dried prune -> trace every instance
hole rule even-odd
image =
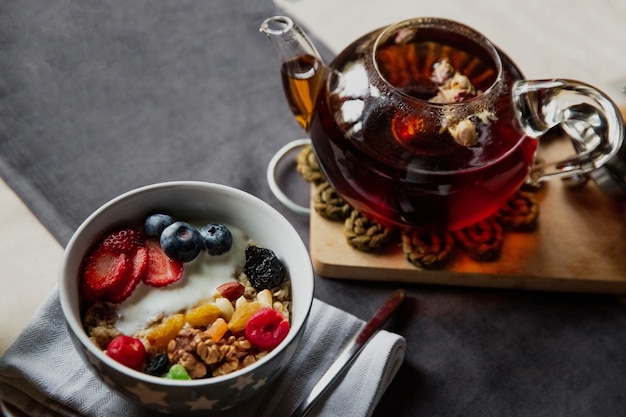
[[[285,280],[286,274],[286,270],[284,265],[277,257],[274,252],[268,249],[255,246],[247,246],[245,253],[246,261],[244,267],[244,272],[248,278],[252,286],[258,291],[265,289],[271,289],[280,285]]]
[[[168,372],[170,365],[169,360],[167,354],[159,354],[152,359],[146,366],[144,370],[144,373],[155,376],[161,376]]]

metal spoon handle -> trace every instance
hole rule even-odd
[[[384,325],[391,315],[400,305],[404,299],[405,295],[405,290],[396,290],[390,297],[361,329],[358,334],[353,337],[336,360],[332,364],[313,388],[309,394],[291,415],[291,417],[305,417],[311,409],[322,395],[331,387],[333,383],[351,364],[374,334]]]

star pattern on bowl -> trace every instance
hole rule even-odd
[[[215,405],[221,401],[219,400],[212,400],[205,397],[200,397],[195,400],[187,404],[190,406],[190,411],[203,410],[212,410]]]
[[[207,363],[207,377],[188,382],[159,380],[158,376],[148,376],[141,370],[133,370],[107,356],[106,350],[89,338],[88,326],[82,324],[80,289],[76,284],[81,278],[81,263],[89,245],[80,242],[94,242],[102,238],[105,229],[123,219],[141,218],[157,207],[172,207],[174,214],[201,219],[207,217],[219,219],[225,216],[235,224],[247,225],[241,233],[260,237],[282,256],[298,281],[303,305],[289,311],[295,324],[290,331],[301,335],[313,297],[313,272],[305,245],[287,219],[261,200],[241,191],[217,184],[183,181],[146,186],[117,197],[101,207],[80,227],[64,252],[68,260],[64,264],[62,285],[60,289],[63,312],[71,312],[66,318],[72,340],[82,359],[104,385],[99,388],[121,394],[121,400],[143,407],[148,416],[152,411],[185,415],[210,413],[240,406],[268,386],[293,355],[300,337],[293,338],[270,355],[263,354],[242,342],[235,346],[237,359],[250,357],[246,363],[254,358],[254,366],[244,370],[242,364],[223,368],[238,371],[235,375],[213,375],[213,371],[221,365]],[[229,209],[226,215],[221,203],[219,209],[211,209],[216,199]],[[260,222],[249,222],[261,212]],[[160,347],[149,354],[161,354]],[[291,289],[280,296],[290,297]],[[224,341],[231,351],[232,342]],[[242,352],[246,352],[246,356],[237,356]],[[276,227],[283,233],[276,233]],[[247,235],[243,242],[248,243]]]
[[[244,375],[236,379],[234,383],[229,386],[230,389],[236,389],[240,391],[244,390],[247,386],[253,384],[255,380],[255,378],[253,374],[247,374],[249,375]]]
[[[258,390],[264,386],[267,381],[267,378],[262,378],[258,380],[252,387],[255,391]]]
[[[155,390],[146,385],[142,382],[137,382],[136,386],[126,386],[125,389],[129,392],[133,394],[138,398],[140,398],[145,402],[150,404],[165,407],[169,404],[165,400],[167,393],[163,391]]]

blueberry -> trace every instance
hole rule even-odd
[[[158,238],[161,234],[165,228],[177,221],[170,215],[157,213],[158,214],[153,214],[147,217],[144,224],[144,231],[146,236]]]
[[[216,223],[203,226],[199,231],[203,241],[205,248],[210,255],[221,255],[229,251],[232,246],[232,235],[230,231],[226,226]]]
[[[185,222],[178,221],[165,228],[160,237],[160,243],[162,248],[166,255],[175,260],[181,262],[189,262],[197,257],[203,247],[202,239],[199,232],[192,226]]]

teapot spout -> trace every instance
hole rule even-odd
[[[291,18],[284,16],[275,16],[267,19],[263,22],[259,30],[267,35],[274,45],[281,65],[281,75],[284,92],[290,108],[296,119],[305,131],[309,130],[319,89],[325,73],[325,66],[317,50],[305,33],[297,26]]]

